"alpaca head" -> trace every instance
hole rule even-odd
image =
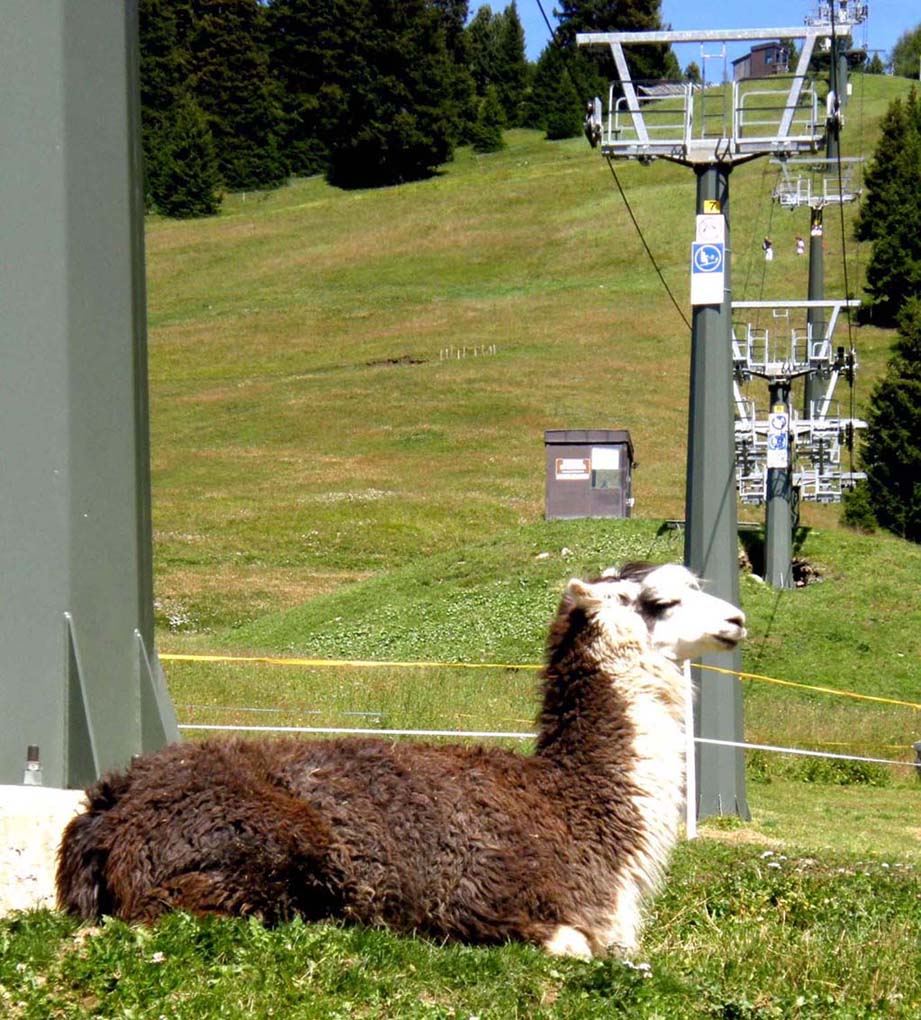
[[[670,659],[680,662],[705,652],[731,650],[746,636],[744,612],[732,604],[702,591],[698,578],[686,568],[678,564],[652,565],[640,562],[606,570],[597,584],[612,584],[620,603],[630,600],[631,607],[642,618],[652,647]]]

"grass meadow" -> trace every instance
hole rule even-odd
[[[689,331],[649,264],[605,163],[581,139],[550,144],[534,132],[512,131],[504,152],[480,157],[465,149],[431,180],[378,191],[338,192],[314,177],[265,194],[228,195],[220,216],[195,222],[148,221],[147,238],[157,641],[183,726],[427,728],[530,733],[546,625],[565,580],[629,558],[682,559],[682,535],[663,523],[683,517]],[[16,1020],[236,1020],[342,1018],[473,1020],[592,1018],[767,1020],[916,1019],[921,1013],[921,787],[909,767],[802,758],[757,751],[747,757],[750,819],[707,818],[699,839],[680,843],[636,960],[560,961],[519,945],[483,950],[330,925],[280,926],[173,915],[151,930],[112,922],[85,928],[51,911],[0,919],[0,1015]],[[752,634],[742,654],[748,741],[911,762],[921,731],[921,549],[885,535],[844,530],[835,507],[804,506],[796,551],[819,576],[805,588],[778,593],[745,571],[740,592]],[[544,429],[627,427],[636,448],[635,515],[630,521],[544,521]],[[769,199],[780,169],[765,158],[732,171],[730,212],[734,299],[804,298],[808,266],[793,255],[794,237],[808,230],[808,212],[783,212]],[[616,171],[666,281],[686,316],[696,181],[689,170],[660,162]],[[911,84],[885,77],[857,77],[847,113],[844,154],[871,152],[886,105]],[[860,294],[866,254],[850,238],[851,209],[825,211],[826,294]],[[892,334],[852,323],[837,341],[856,346],[861,364],[852,405],[859,416],[887,359]],[[405,663],[416,665],[277,665],[272,657]],[[764,263],[759,242],[772,236],[776,260]]]

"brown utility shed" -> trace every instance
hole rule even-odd
[[[562,429],[545,431],[546,469],[546,519],[601,518],[622,518],[631,516],[633,503],[632,490],[632,472],[635,465],[633,447],[629,432],[625,430],[595,429]]]

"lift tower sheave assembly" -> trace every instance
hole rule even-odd
[[[816,152],[824,139],[827,119],[806,73],[817,41],[848,29],[823,26],[766,29],[587,33],[577,35],[578,45],[610,50],[619,77],[610,90],[606,116],[593,104],[586,131],[608,159],[635,159],[645,164],[659,158],[693,168],[697,177],[697,235],[692,246],[692,322],[687,477],[685,561],[718,596],[737,602],[739,593],[732,366],[731,246],[729,242],[729,178],[733,166],[765,155],[785,158]],[[696,714],[698,815],[737,814],[748,818],[743,751],[735,745],[743,741],[741,687],[735,676],[741,665],[739,651],[705,656],[695,674],[699,700]],[[716,83],[639,83],[632,80],[624,49],[633,45],[787,40],[802,42],[794,73]]]
[[[138,753],[179,737],[176,722],[153,645],[152,570],[146,356],[146,336],[136,0],[0,0],[0,165],[0,462],[4,476],[0,492],[0,572],[3,606],[0,616],[0,679],[4,698],[0,723],[0,784],[23,783],[27,748],[38,747],[45,784],[76,789]]]

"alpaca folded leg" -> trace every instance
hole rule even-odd
[[[567,925],[559,925],[543,943],[543,947],[548,954],[555,956],[590,959],[594,956],[587,937],[576,929]]]
[[[130,906],[131,920],[149,924],[171,910],[182,910],[198,916],[217,915],[249,916],[271,923],[287,919],[294,911],[286,910],[284,902],[265,900],[262,889],[256,890],[247,883],[241,884],[240,876],[223,870],[193,872],[176,876],[160,886],[151,889]]]

